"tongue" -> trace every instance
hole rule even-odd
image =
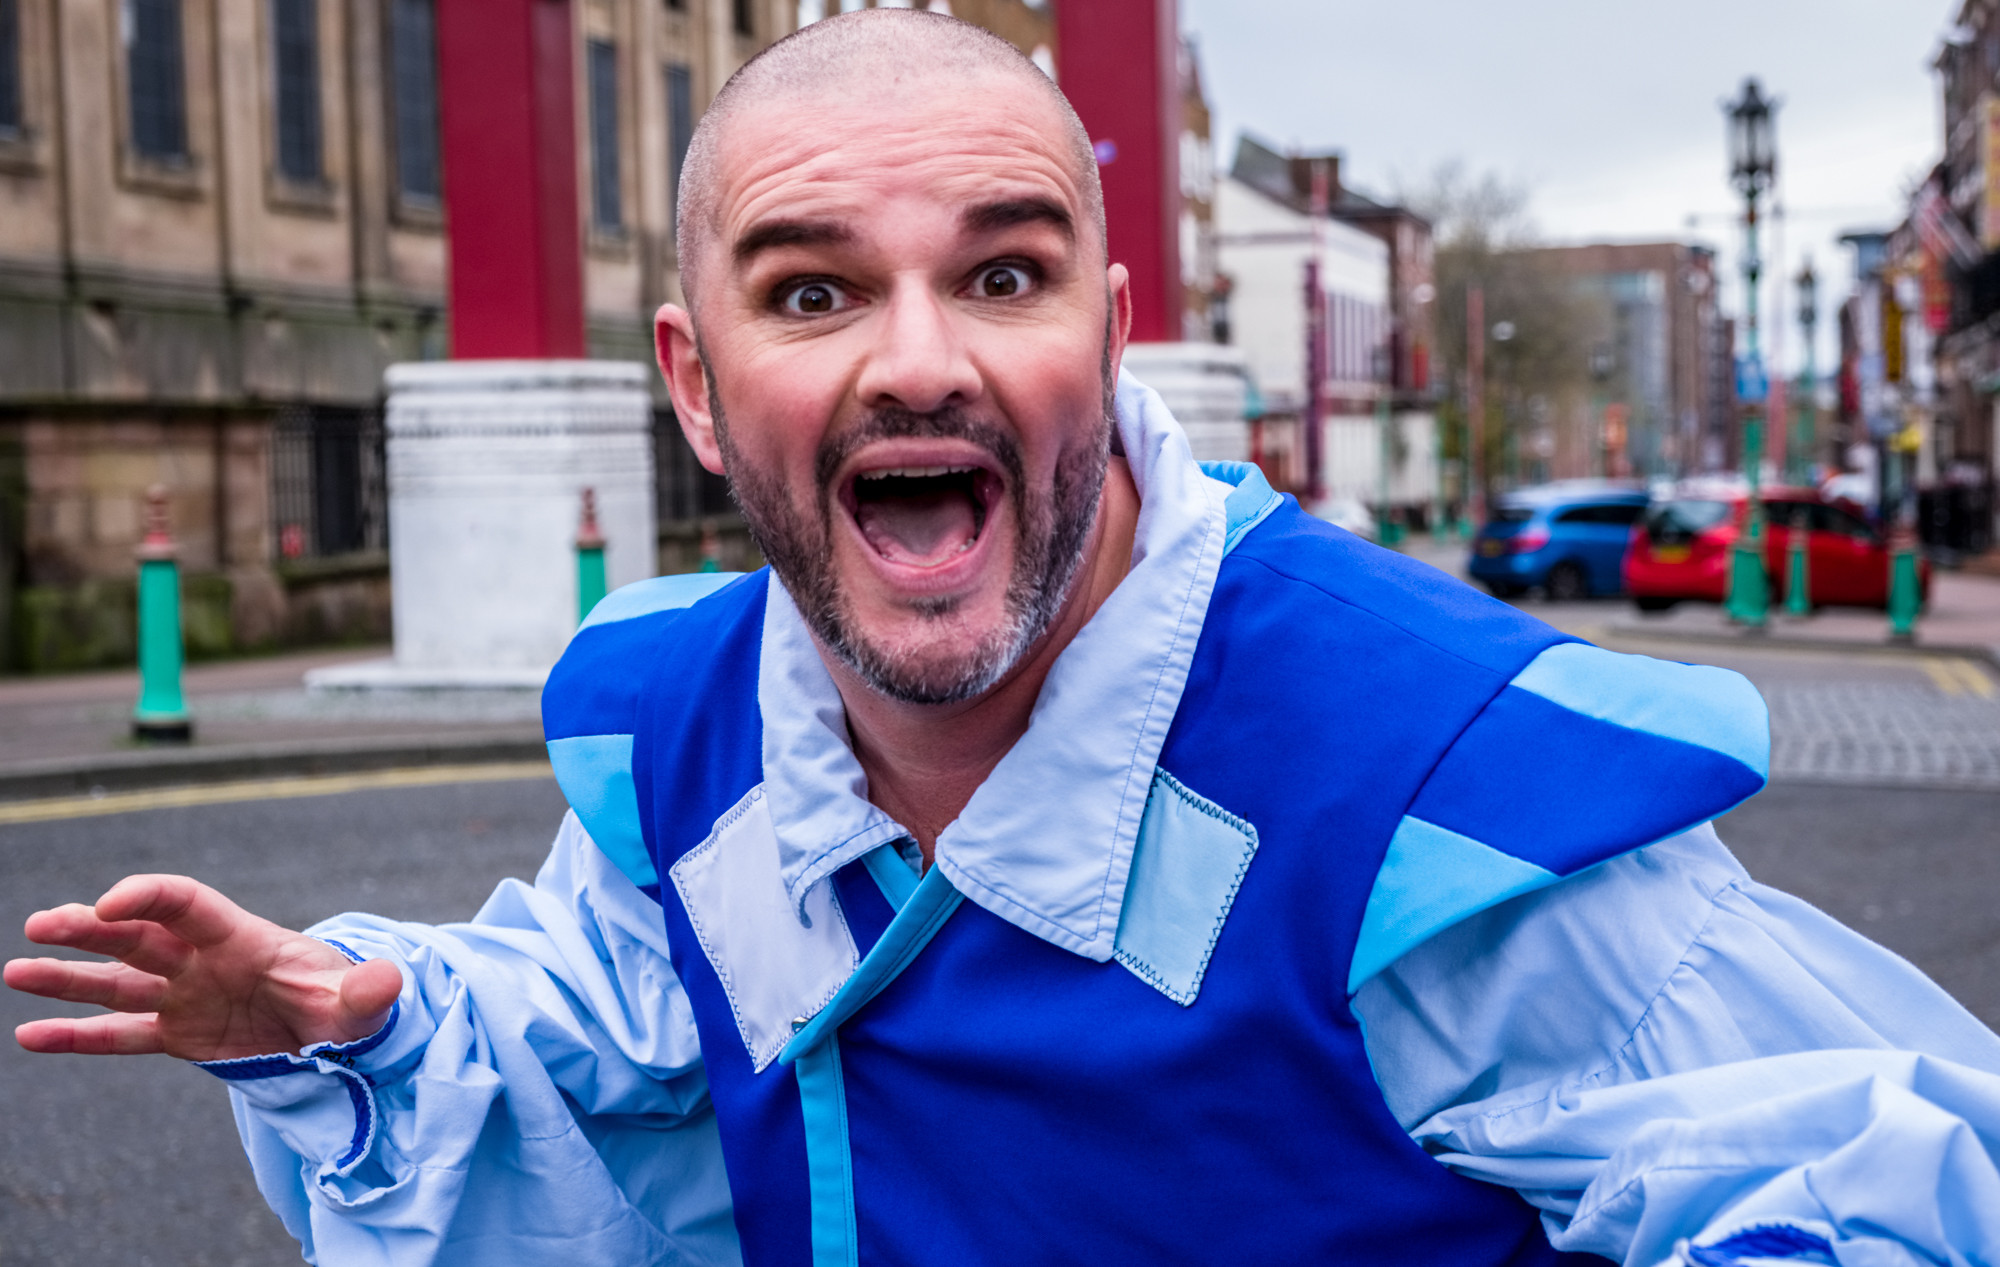
[[[964,492],[954,489],[869,500],[856,507],[855,519],[865,539],[883,557],[892,562],[920,566],[937,566],[974,541],[977,531],[973,505]]]

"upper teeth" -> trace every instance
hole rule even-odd
[[[942,466],[933,466],[895,468],[867,472],[861,475],[862,479],[897,478],[929,478],[953,474],[975,472],[978,468],[971,466]]]

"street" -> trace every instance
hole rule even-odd
[[[2000,852],[1992,847],[2000,810],[2000,709],[1987,667],[1940,669],[1926,656],[1661,645],[1603,633],[1617,649],[1720,662],[1749,674],[1773,703],[1780,782],[1721,821],[1721,834],[1758,879],[1792,891],[1916,962],[1990,1025],[2000,1020]],[[94,896],[133,871],[184,870],[218,886],[251,909],[296,927],[345,908],[434,922],[469,917],[500,877],[533,875],[564,807],[552,780],[521,780],[370,789],[339,794],[148,810],[0,826],[0,957],[33,952],[18,931],[30,909]],[[254,1191],[218,1081],[169,1059],[35,1058],[6,1042],[0,1058],[0,1265],[38,1267],[116,1261],[161,1267],[235,1267],[296,1261],[296,1249]],[[1570,628],[1604,627],[1626,610],[1622,604],[1530,604],[1528,610]],[[1905,717],[1956,717],[1955,748],[1903,725]],[[0,993],[0,1022],[9,1027],[46,1010],[38,1000]]]

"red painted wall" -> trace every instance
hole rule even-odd
[[[1057,0],[1058,80],[1096,144],[1105,196],[1111,258],[1131,270],[1134,305],[1133,342],[1181,341],[1184,302],[1179,255],[1180,186],[1178,152],[1181,127],[1176,0]]]
[[[456,358],[571,358],[585,355],[581,231],[578,192],[572,15],[569,0],[438,0],[437,19],[441,137],[448,240],[452,355]]]

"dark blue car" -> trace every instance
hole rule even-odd
[[[1474,542],[1468,572],[1499,597],[1511,597],[1539,587],[1555,602],[1622,593],[1621,565],[1633,525],[1642,517],[1649,500],[1645,491],[1601,481],[1565,481],[1512,492],[1499,497]]]

